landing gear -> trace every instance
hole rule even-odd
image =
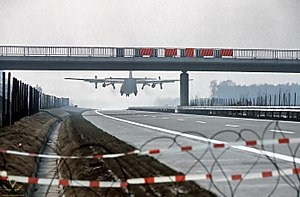
[[[135,92],[134,95],[137,96],[137,92]]]
[[[126,97],[129,97],[129,94],[126,94]]]
[[[119,92],[121,93],[121,95],[122,97],[124,93],[123,92]]]

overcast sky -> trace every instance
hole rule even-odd
[[[0,0],[0,45],[36,45],[81,46],[135,46],[180,47],[215,47],[300,49],[300,0],[180,0],[94,0]],[[64,81],[64,77],[92,77],[96,74],[100,77],[126,77],[129,72],[109,72],[105,71],[99,72],[17,72],[12,74],[25,82],[33,85],[40,84],[45,92],[62,96],[71,97],[73,102],[82,106],[108,108],[124,107],[131,105],[168,104],[179,96],[179,84],[166,84],[163,90],[150,88],[139,92],[137,98],[131,95],[130,98],[120,97],[119,90],[113,91],[111,87],[94,89],[93,85],[81,82]],[[296,74],[279,74],[263,73],[259,74],[247,73],[233,73],[190,72],[190,77],[195,80],[191,82],[190,96],[209,96],[209,81],[216,79],[220,81],[230,79],[242,84],[261,83],[280,83],[295,82],[300,83],[300,77]],[[134,76],[145,77],[179,78],[180,72],[134,72]]]

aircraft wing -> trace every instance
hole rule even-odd
[[[156,80],[156,78],[146,78],[148,77],[142,78],[130,78],[126,77],[128,78],[105,78],[105,80],[111,80],[122,81],[122,82],[127,79],[133,79],[137,81],[142,80]]]
[[[124,79],[107,78],[102,79],[92,78],[65,78],[63,79],[72,80],[78,80],[86,82],[95,83],[105,83],[103,82],[112,83],[123,83]]]
[[[141,79],[136,81],[138,82],[136,83],[141,84],[146,84],[144,83],[148,84],[147,83],[151,84],[150,83],[154,84],[169,83],[173,83],[177,81],[181,81],[178,79],[172,79],[162,80],[156,79],[154,80],[150,79],[152,80],[148,79]]]
[[[95,78],[66,78],[64,79],[71,80],[78,80],[86,82],[93,83],[95,84],[95,89],[97,89],[98,85],[98,83],[103,83],[102,86],[103,87],[105,87],[111,85],[115,90],[115,84],[123,83],[124,81],[124,79],[118,79],[110,78],[98,79],[96,75]]]
[[[99,83],[105,82],[105,79],[101,79],[91,78],[65,78],[63,79],[72,80],[78,80],[86,82],[94,83],[98,82],[96,83]]]
[[[104,79],[105,81],[103,82],[112,83],[121,84],[127,79],[125,78],[106,78]]]
[[[137,84],[142,84],[142,90],[143,90],[145,86],[152,86],[150,87],[155,88],[156,85],[159,85],[162,90],[163,87],[161,86],[165,83],[173,83],[177,81],[181,81],[178,79],[173,79],[161,80],[160,76],[158,79],[142,79],[136,80]]]

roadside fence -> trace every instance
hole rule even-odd
[[[9,72],[6,79],[6,73],[2,71],[2,87],[1,98],[2,124],[1,122],[2,127],[11,125],[22,118],[26,116],[32,115],[36,113],[41,109],[55,108],[69,105],[69,98],[60,98],[55,96],[49,95],[43,93],[37,89],[21,81],[14,77],[13,78]]]

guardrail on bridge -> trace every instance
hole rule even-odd
[[[300,50],[274,49],[242,49],[220,48],[180,48],[158,47],[154,48],[136,47],[75,47],[53,46],[0,46],[0,56],[56,56],[79,57],[157,57],[162,58],[162,57],[185,58],[226,58],[249,59],[283,59],[300,60]]]

